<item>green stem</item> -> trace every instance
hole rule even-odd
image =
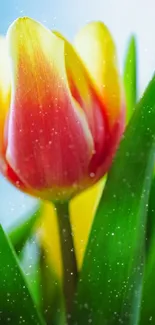
[[[74,295],[76,287],[78,274],[77,267],[74,245],[71,226],[70,222],[69,213],[68,202],[65,202],[61,203],[56,203],[57,216],[59,229],[60,240],[62,257],[63,267],[63,287],[67,314],[68,322],[67,324],[69,325],[70,321],[70,317],[73,300]]]

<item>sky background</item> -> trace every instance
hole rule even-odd
[[[51,29],[57,29],[71,40],[73,40],[76,33],[83,25],[92,20],[101,20],[106,23],[113,35],[117,46],[120,68],[122,70],[125,51],[126,50],[127,42],[131,34],[135,34],[138,44],[138,58],[139,80],[139,92],[142,93],[153,73],[155,69],[155,0],[17,0],[0,0],[0,33],[5,35],[10,24],[19,16],[29,16],[38,20]],[[37,202],[17,191],[0,176],[0,221],[6,226],[12,221],[21,216]]]

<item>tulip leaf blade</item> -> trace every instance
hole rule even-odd
[[[22,323],[34,325],[42,325],[45,324],[37,310],[32,298],[28,287],[23,274],[21,270],[15,253],[13,249],[12,245],[4,231],[0,225],[0,288],[0,323],[5,324],[11,323],[18,324]]]
[[[142,280],[144,269],[145,239],[146,210],[151,183],[153,170],[155,143],[155,77],[153,77],[141,100],[137,105],[136,109],[125,133],[111,170],[95,216],[88,244],[75,298],[72,318],[75,325],[88,325],[91,323],[97,325],[118,325],[122,324],[131,325],[137,325],[139,318],[139,307],[141,298],[142,284]]]
[[[125,94],[126,100],[127,122],[129,121],[132,115],[136,104],[137,94],[137,60],[136,45],[136,41],[134,36],[133,35],[130,39],[126,55],[124,67],[124,84]]]
[[[149,199],[148,212],[147,226],[146,239],[146,259],[144,276],[143,285],[142,296],[142,300],[139,325],[153,324],[155,320],[155,316],[154,299],[153,300],[155,289],[155,249],[154,251],[155,245],[155,175],[153,178],[150,195]]]
[[[40,245],[38,242],[36,234],[34,234],[27,240],[21,252],[20,251],[19,257],[20,265],[24,273],[25,278],[27,282],[31,292],[31,295],[38,309],[40,309],[42,305],[42,296],[41,298],[42,290],[40,272],[40,254],[41,256],[40,249]]]
[[[27,213],[26,217],[20,221],[20,220],[11,226],[7,231],[9,237],[11,241],[13,246],[17,253],[21,253],[20,252],[24,246],[24,245],[31,234],[35,224],[40,216],[41,214],[41,205],[39,205],[31,212]]]

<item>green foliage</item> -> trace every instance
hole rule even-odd
[[[143,281],[142,301],[141,308],[140,321],[139,325],[154,324],[155,322],[155,305],[154,301],[155,287],[155,178],[154,176],[152,183],[149,201],[148,212],[147,228],[146,239],[146,259],[144,276]]]
[[[31,236],[33,229],[34,225],[35,225],[37,220],[40,216],[42,211],[42,209],[41,205],[38,205],[35,209],[35,211],[33,211],[27,215],[20,221],[18,221],[18,223],[12,225],[8,230],[9,237],[13,245],[16,252],[20,253],[20,252],[24,246],[24,245],[29,237]]]
[[[130,119],[132,115],[136,104],[137,96],[137,60],[136,45],[136,41],[134,37],[135,36],[132,36],[129,42],[129,43],[126,55],[124,69],[124,85],[126,101],[126,106],[127,124]]]
[[[0,323],[4,325],[9,323],[12,324],[18,324],[43,325],[44,323],[39,314],[37,310],[28,287],[27,283],[19,265],[15,254],[12,246],[9,240],[0,226]]]
[[[82,325],[87,325],[91,323],[97,325],[118,325],[122,324],[131,325],[137,325],[139,318],[139,308],[141,300],[141,296],[144,267],[145,241],[146,210],[153,170],[155,142],[155,77],[154,77],[136,108],[135,112],[126,131],[114,163],[109,175],[108,180],[99,205],[93,225],[81,274],[74,305],[73,324]]]

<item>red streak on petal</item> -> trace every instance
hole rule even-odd
[[[10,182],[19,189],[20,189],[25,192],[26,192],[26,188],[22,181],[19,178],[13,170],[9,165],[8,163],[7,166],[6,170],[5,175]]]
[[[96,173],[96,171],[98,167],[103,161],[104,155],[106,155],[107,147],[109,144],[109,135],[110,133],[108,117],[102,100],[98,95],[93,87],[89,77],[85,71],[85,77],[87,81],[89,92],[90,98],[90,102],[85,101],[85,98],[82,98],[80,93],[72,77],[71,73],[67,72],[70,88],[72,95],[79,104],[86,114],[90,129],[93,136],[94,144],[94,153],[92,158],[90,167],[91,173]]]
[[[106,173],[107,173],[111,165],[117,149],[121,139],[122,135],[124,131],[125,125],[125,110],[123,106],[119,118],[114,125],[112,129],[112,131],[111,129],[108,136],[106,139],[105,147],[103,152],[101,153],[100,158],[97,165],[94,164],[93,158],[90,164],[90,176],[92,172],[93,174],[94,172],[94,182],[99,179]]]
[[[28,193],[28,192],[24,184],[23,183],[16,174],[10,166],[6,160],[5,156],[0,155],[0,171],[3,176],[13,185],[19,189],[26,193]]]

